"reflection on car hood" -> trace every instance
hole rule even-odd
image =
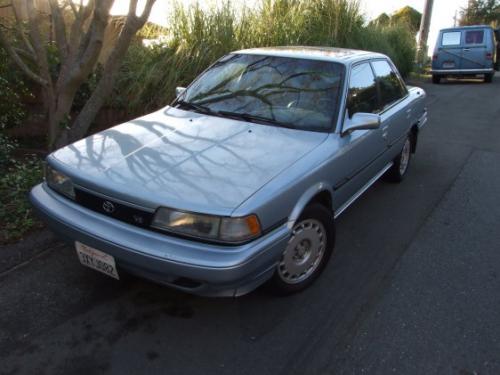
[[[110,196],[147,207],[154,208],[160,205],[192,211],[228,215],[239,205],[275,176],[324,141],[328,134],[281,128],[204,115],[167,107],[159,111],[98,133],[58,150],[49,156],[47,161],[72,177],[75,183]]]

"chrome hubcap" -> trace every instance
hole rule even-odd
[[[313,274],[321,262],[325,251],[327,239],[325,229],[322,223],[317,220],[311,219],[300,221],[293,229],[292,234],[278,266],[278,274],[283,281],[289,284],[295,284],[303,281]]]
[[[400,160],[399,171],[401,175],[404,175],[408,167],[410,157],[411,147],[409,138],[407,138],[403,147],[401,154]]]

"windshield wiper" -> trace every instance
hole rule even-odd
[[[191,102],[189,102],[182,100],[177,100],[176,104],[182,107],[206,114],[214,114],[214,112],[209,108],[202,105]]]
[[[296,127],[290,124],[284,123],[278,121],[264,116],[254,115],[246,113],[240,113],[221,110],[214,113],[222,116],[227,117],[238,119],[242,119],[249,122],[263,123],[289,128],[296,129]]]

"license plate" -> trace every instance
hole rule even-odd
[[[453,62],[444,62],[443,64],[443,68],[448,69],[453,68],[455,67],[455,63]]]
[[[103,273],[107,275],[116,279],[120,279],[117,271],[115,262],[114,257],[108,254],[84,244],[79,242],[75,242],[76,251],[81,264],[88,267]]]

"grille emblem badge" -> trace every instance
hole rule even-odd
[[[115,207],[113,203],[107,200],[103,202],[102,207],[104,211],[110,214],[114,212],[115,211]]]

